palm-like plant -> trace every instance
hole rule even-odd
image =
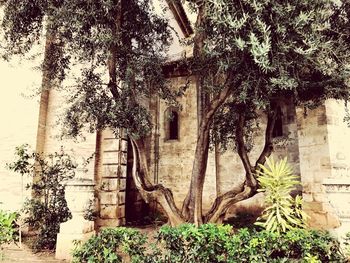
[[[266,158],[266,165],[260,165],[260,169],[257,170],[260,187],[259,191],[266,193],[266,199],[267,207],[259,218],[256,224],[263,227],[269,231],[281,233],[297,227],[304,228],[306,224],[307,215],[302,211],[301,206],[302,201],[300,196],[298,196],[294,199],[289,193],[299,184],[298,177],[293,174],[291,166],[287,162],[287,158],[276,162],[273,158]]]

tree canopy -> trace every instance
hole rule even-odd
[[[63,81],[71,67],[77,66],[81,68],[80,73],[76,79],[74,88],[70,90],[71,94],[70,105],[65,121],[70,124],[66,131],[68,135],[75,136],[79,135],[82,128],[88,125],[91,130],[107,127],[117,128],[127,128],[129,132],[138,136],[142,136],[150,132],[151,126],[148,111],[135,99],[157,95],[171,102],[175,102],[176,94],[170,90],[162,73],[162,65],[165,60],[165,53],[172,40],[167,20],[156,13],[149,0],[134,1],[114,0],[81,1],[50,0],[22,1],[18,6],[17,1],[4,1],[5,14],[2,25],[7,46],[4,47],[6,57],[26,54],[34,45],[43,40],[44,35],[50,39],[50,44],[59,47],[46,50],[48,60],[43,62],[43,68],[51,72],[49,78]]]
[[[211,94],[222,90],[228,81],[233,85],[230,97],[226,100],[224,105],[218,112],[215,124],[216,136],[220,142],[226,142],[227,137],[231,136],[236,127],[235,112],[246,111],[247,127],[250,119],[257,118],[256,110],[270,110],[272,102],[280,97],[291,98],[295,105],[300,105],[309,108],[315,108],[329,98],[349,100],[349,65],[350,60],[349,39],[349,4],[345,1],[245,1],[205,0],[205,20],[201,26],[206,38],[203,40],[202,57],[198,62],[198,68],[203,84],[204,90]],[[227,76],[226,82],[218,81],[219,76]]]

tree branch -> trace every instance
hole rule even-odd
[[[266,157],[270,156],[273,150],[273,131],[274,129],[277,112],[276,107],[275,107],[267,113],[267,126],[265,132],[265,144],[263,149],[259,157],[256,162],[255,166],[255,170],[259,169],[259,164],[263,165],[265,163]]]
[[[237,87],[243,80],[237,79],[234,83],[230,83],[233,76],[233,71],[226,79],[225,83],[225,87],[210,103],[204,116],[201,120],[197,142],[191,180],[190,189],[183,203],[182,209],[182,213],[187,220],[191,220],[194,215],[192,210],[195,209],[193,204],[195,197],[194,191],[197,190],[202,187],[205,179],[205,175],[207,163],[208,154],[209,132],[209,126],[212,120],[214,115],[220,106],[225,102],[227,98],[231,93],[234,87]],[[196,194],[201,194],[202,189],[199,189],[200,191]],[[200,220],[197,213],[196,218]]]
[[[217,197],[208,213],[205,215],[204,220],[207,223],[217,223],[219,220],[227,211],[232,205],[238,202],[248,198],[254,192],[252,188],[244,183],[242,185],[218,197]]]
[[[235,87],[239,86],[242,82],[241,78],[237,80],[233,83],[231,83],[232,79],[234,73],[230,73],[230,76],[228,76],[224,86],[226,87],[211,101],[205,116],[204,120],[208,120],[208,125],[210,119],[211,121],[213,117],[219,107],[224,103]]]
[[[133,162],[132,175],[136,186],[143,198],[147,203],[152,201],[156,201],[164,210],[168,218],[171,225],[175,226],[185,222],[175,204],[174,198],[170,189],[166,188],[162,185],[154,185],[149,181],[148,176],[149,176],[147,163],[145,163],[145,152],[140,152],[143,150],[143,146],[135,140],[130,137],[131,144],[133,153]],[[138,160],[140,162],[141,172],[137,172],[137,164]]]
[[[244,128],[245,120],[244,113],[239,113],[236,128],[236,135],[237,151],[240,158],[243,164],[246,174],[246,184],[254,189],[256,189],[257,185],[257,181],[253,173],[252,168],[247,151],[245,147],[244,134]],[[240,112],[244,112],[243,108]]]
[[[222,195],[217,197],[213,204],[211,208],[205,216],[204,219],[205,222],[217,222],[223,214],[224,215],[231,206],[243,200],[252,196],[256,190],[257,185],[257,181],[253,173],[249,158],[247,152],[245,148],[244,135],[244,123],[245,121],[244,114],[240,113],[237,122],[236,130],[236,134],[237,150],[240,157],[242,161],[244,168],[246,172],[246,182],[226,193]],[[265,145],[263,150],[256,163],[255,169],[258,169],[258,164],[262,164],[265,162],[265,158],[270,155],[273,150],[272,138],[274,125],[277,112],[275,107],[268,114],[267,128],[265,134]],[[243,110],[240,112],[244,112]]]
[[[115,99],[119,98],[119,93],[117,87],[117,74],[116,70],[117,58],[117,42],[116,41],[121,31],[122,11],[122,0],[118,2],[117,7],[113,15],[114,18],[115,16],[115,22],[111,25],[112,35],[114,40],[109,49],[109,57],[107,63],[108,64],[109,80],[108,86],[112,94]]]

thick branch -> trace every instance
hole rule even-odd
[[[205,222],[208,223],[217,223],[221,217],[225,214],[230,207],[234,204],[250,197],[254,191],[253,189],[245,184],[243,184],[243,185],[236,188],[216,198],[216,199],[212,207],[209,211],[205,216]]]
[[[246,184],[254,189],[256,189],[257,185],[257,181],[253,173],[252,168],[247,151],[245,147],[244,134],[244,128],[245,120],[244,113],[239,113],[239,114],[236,127],[236,135],[237,151],[240,158],[243,164],[246,174]]]
[[[255,170],[259,169],[259,164],[263,165],[265,163],[266,157],[270,156],[273,150],[273,132],[277,113],[276,108],[274,108],[268,112],[267,117],[267,126],[265,132],[265,142],[264,147],[259,157],[256,162],[255,166]]]
[[[242,162],[246,172],[246,184],[247,185],[243,184],[228,192],[222,195],[217,197],[208,213],[205,216],[205,222],[217,222],[223,214],[224,215],[231,206],[247,198],[251,197],[254,193],[257,186],[257,182],[253,173],[249,158],[247,152],[245,148],[244,135],[244,115],[240,114],[237,121],[236,134],[237,150]],[[265,145],[263,150],[256,163],[255,169],[257,169],[259,164],[263,164],[266,158],[272,153],[273,149],[272,139],[273,137],[273,130],[275,122],[276,114],[276,110],[275,108],[269,112],[268,115],[267,125],[265,135]]]
[[[203,187],[204,183],[207,164],[209,147],[209,127],[204,127],[202,124],[199,131],[199,135],[197,140],[195,153],[192,171],[190,187],[182,208],[182,213],[187,221],[194,222],[199,225],[202,224],[202,201]]]
[[[208,125],[210,120],[211,121],[214,115],[220,106],[225,102],[228,97],[236,87],[240,86],[242,82],[243,81],[239,79],[232,83],[232,78],[234,73],[230,73],[225,83],[225,88],[212,100],[211,101],[205,116],[204,120],[208,120]]]
[[[231,198],[233,198],[238,194],[243,191],[245,184],[245,182],[242,182],[244,183],[236,187],[230,191],[218,196],[217,197],[209,210],[204,217],[204,222],[212,222],[214,221],[213,217],[215,217],[217,220],[223,213],[223,211],[221,209],[220,211],[221,203]]]
[[[156,201],[164,210],[169,219],[170,224],[173,226],[178,225],[185,222],[175,204],[173,196],[171,191],[167,188],[162,185],[153,185],[148,179],[148,172],[147,163],[145,163],[145,153],[140,151],[139,149],[142,149],[142,146],[137,147],[137,142],[131,138],[131,144],[134,158],[133,163],[132,175],[136,186],[143,198],[147,202]],[[142,171],[141,173],[137,171],[137,162],[139,160]],[[144,175],[142,178],[142,174]]]
[[[117,43],[118,35],[119,35],[121,31],[122,11],[122,1],[118,1],[117,5],[114,12],[113,17],[115,17],[115,23],[111,26],[113,41],[109,49],[109,57],[107,63],[108,64],[109,80],[108,86],[112,94],[115,99],[119,98],[119,94],[117,86],[117,74],[116,70],[117,58]]]
[[[142,182],[147,188],[152,188],[153,186],[149,177],[149,172],[145,147],[142,139],[138,139],[138,140],[131,139],[134,144],[135,144],[136,150],[137,155],[132,155],[135,156],[136,156],[137,160],[139,160],[140,167],[143,173]]]
[[[199,216],[201,210],[201,206],[198,202],[202,200],[201,194],[202,194],[205,177],[207,163],[209,144],[209,134],[210,124],[212,120],[214,115],[221,105],[225,102],[227,98],[231,93],[234,88],[241,84],[241,80],[237,80],[234,84],[231,81],[232,74],[226,78],[225,88],[212,100],[208,106],[204,117],[201,119],[196,146],[195,155],[193,166],[190,188],[188,193],[184,201],[182,209],[182,213],[186,219],[191,221],[194,216],[200,224],[202,220]]]
[[[249,197],[230,206],[229,208],[223,217],[224,219],[228,219],[229,218],[234,217],[241,213],[245,213],[249,212],[251,214],[256,216],[257,217],[261,214],[266,207],[265,197],[265,193],[261,192],[256,192],[258,193],[254,193]]]

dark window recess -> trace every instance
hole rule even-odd
[[[276,110],[277,110],[276,118],[274,127],[273,132],[273,138],[283,136],[283,116],[282,111],[280,106],[278,106]]]
[[[175,140],[179,138],[178,129],[178,113],[175,111],[171,111],[170,115],[169,124],[169,135],[168,139],[171,140]]]

